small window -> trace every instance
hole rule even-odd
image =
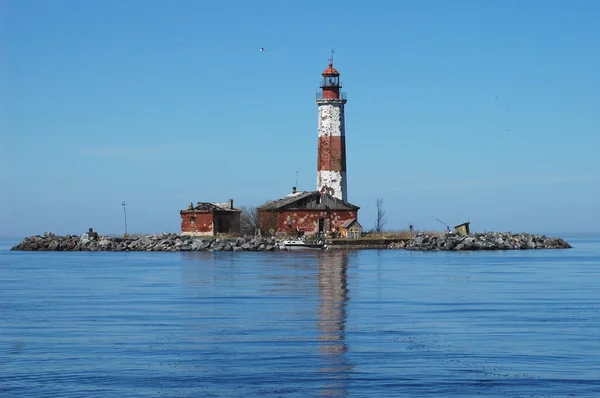
[[[190,218],[190,222],[191,224],[195,224],[196,222],[196,218],[195,216],[191,216]]]

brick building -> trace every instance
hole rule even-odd
[[[308,233],[309,234],[321,232],[328,233],[336,231],[348,220],[357,218],[358,207],[328,194],[315,191],[296,192],[295,187],[292,192],[284,197],[265,204],[258,208],[260,229],[266,233],[281,233],[292,235]]]
[[[241,210],[234,208],[232,198],[228,202],[222,203],[198,202],[195,207],[191,202],[187,210],[180,210],[181,220],[181,235],[198,236],[213,236],[219,234],[234,234],[240,232],[240,222]]]

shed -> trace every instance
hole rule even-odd
[[[469,226],[470,222],[465,222],[454,227],[456,233],[463,236],[468,235],[469,235],[470,231],[470,230]]]
[[[348,239],[356,239],[361,237],[362,233],[362,227],[356,218],[352,218],[343,223],[340,227],[340,237]]]

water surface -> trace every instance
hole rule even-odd
[[[114,253],[11,252],[0,250],[0,397],[187,397],[278,396],[503,397],[600,397],[600,235],[563,236],[575,247],[569,250],[436,253],[384,250],[259,253],[246,252]],[[3,242],[0,248],[5,249],[19,242]]]

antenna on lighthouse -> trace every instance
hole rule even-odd
[[[331,56],[329,60],[331,65],[332,63],[333,65],[334,55],[335,51],[333,47],[331,50]]]

